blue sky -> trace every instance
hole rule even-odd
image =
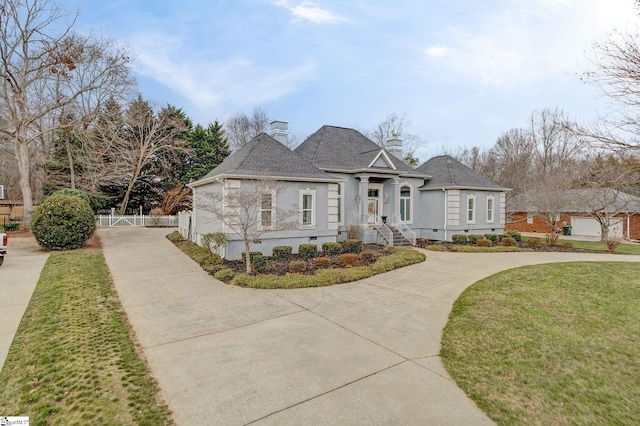
[[[588,121],[605,112],[606,104],[595,88],[582,83],[577,75],[591,67],[586,55],[594,42],[605,40],[610,30],[635,31],[637,19],[632,0],[491,0],[487,1],[403,0],[317,0],[201,0],[124,0],[98,1],[61,0],[62,7],[81,12],[75,28],[80,32],[94,31],[128,45],[132,53],[134,72],[143,96],[158,105],[171,104],[183,109],[197,124],[224,120],[237,111],[249,112],[258,105],[272,118],[289,121],[290,130],[299,143],[324,124],[370,130],[390,113],[406,114],[412,124],[407,130],[425,141],[416,152],[422,160],[460,146],[492,146],[499,135],[513,127],[525,126],[532,110],[558,106],[578,120]]]

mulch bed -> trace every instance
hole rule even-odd
[[[281,276],[289,273],[290,262],[295,261],[305,261],[307,265],[306,275],[314,275],[318,268],[314,268],[313,259],[304,259],[296,254],[292,254],[289,259],[280,261],[270,258],[261,274],[269,274]],[[374,262],[377,258],[390,254],[383,245],[373,244],[363,244],[363,252],[370,251],[375,254],[372,262],[366,263],[359,262],[357,266],[362,266]],[[242,273],[246,272],[246,265],[244,260],[234,260],[236,261],[223,260],[226,267],[232,269],[237,273]],[[332,268],[341,268],[340,255],[328,256],[332,263]],[[321,252],[317,257],[325,257]]]

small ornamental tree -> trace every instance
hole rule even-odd
[[[94,214],[85,194],[79,191],[60,190],[48,197],[35,209],[31,223],[31,229],[39,245],[47,250],[65,250],[83,247],[94,232],[96,227]]]

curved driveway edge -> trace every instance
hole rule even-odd
[[[0,325],[0,366],[4,365],[7,355],[16,332],[36,286],[45,263],[48,258],[49,253],[40,249],[34,237],[14,237],[9,234],[8,253],[4,260],[4,264],[0,268],[0,310],[2,318]]]
[[[628,256],[555,253],[503,253],[477,254],[426,252],[428,261],[356,282],[329,287],[288,290],[256,290],[228,286],[212,278],[164,237],[171,229],[99,229],[105,256],[124,307],[178,425],[213,424],[391,424],[485,425],[492,423],[454,383],[445,370],[439,358],[440,338],[453,303],[465,288],[482,278],[503,270],[530,264],[567,261],[612,260],[639,261],[639,256]]]

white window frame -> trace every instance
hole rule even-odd
[[[533,212],[527,212],[527,224],[533,224],[534,222],[534,216],[535,216]]]
[[[476,222],[477,199],[476,195],[467,195],[466,200],[466,223],[471,224],[475,224]],[[469,208],[469,202],[472,201],[472,208]]]
[[[270,230],[275,229],[276,223],[276,192],[274,191],[264,193],[259,201],[258,210],[258,219],[257,224],[258,230]],[[271,211],[271,216],[270,225],[265,226],[262,222],[262,213],[265,211]],[[271,195],[271,209],[263,209],[262,198],[266,195]]]
[[[414,207],[413,197],[414,193],[413,186],[408,183],[404,182],[399,185],[399,208],[400,218],[404,223],[411,224],[413,223],[413,205]],[[405,220],[402,216],[402,207],[403,201],[407,201],[405,200],[409,200],[409,220]],[[403,197],[401,196],[403,186],[409,188],[410,193],[409,197]],[[406,205],[405,207],[405,217],[406,215]]]
[[[487,223],[494,223],[495,221],[495,196],[491,195],[489,196],[488,196],[486,201],[486,205]]]
[[[299,221],[299,225],[301,229],[315,229],[316,225],[316,190],[307,189],[303,190],[299,190],[299,202],[300,210]],[[304,196],[311,196],[311,206],[310,210],[311,214],[311,224],[304,224]]]
[[[344,193],[345,184],[343,183],[338,183],[338,192],[337,199],[338,204],[337,208],[338,212],[338,222],[337,220],[338,225],[344,225],[344,213],[345,215],[344,208],[345,208],[344,203],[345,198]]]

